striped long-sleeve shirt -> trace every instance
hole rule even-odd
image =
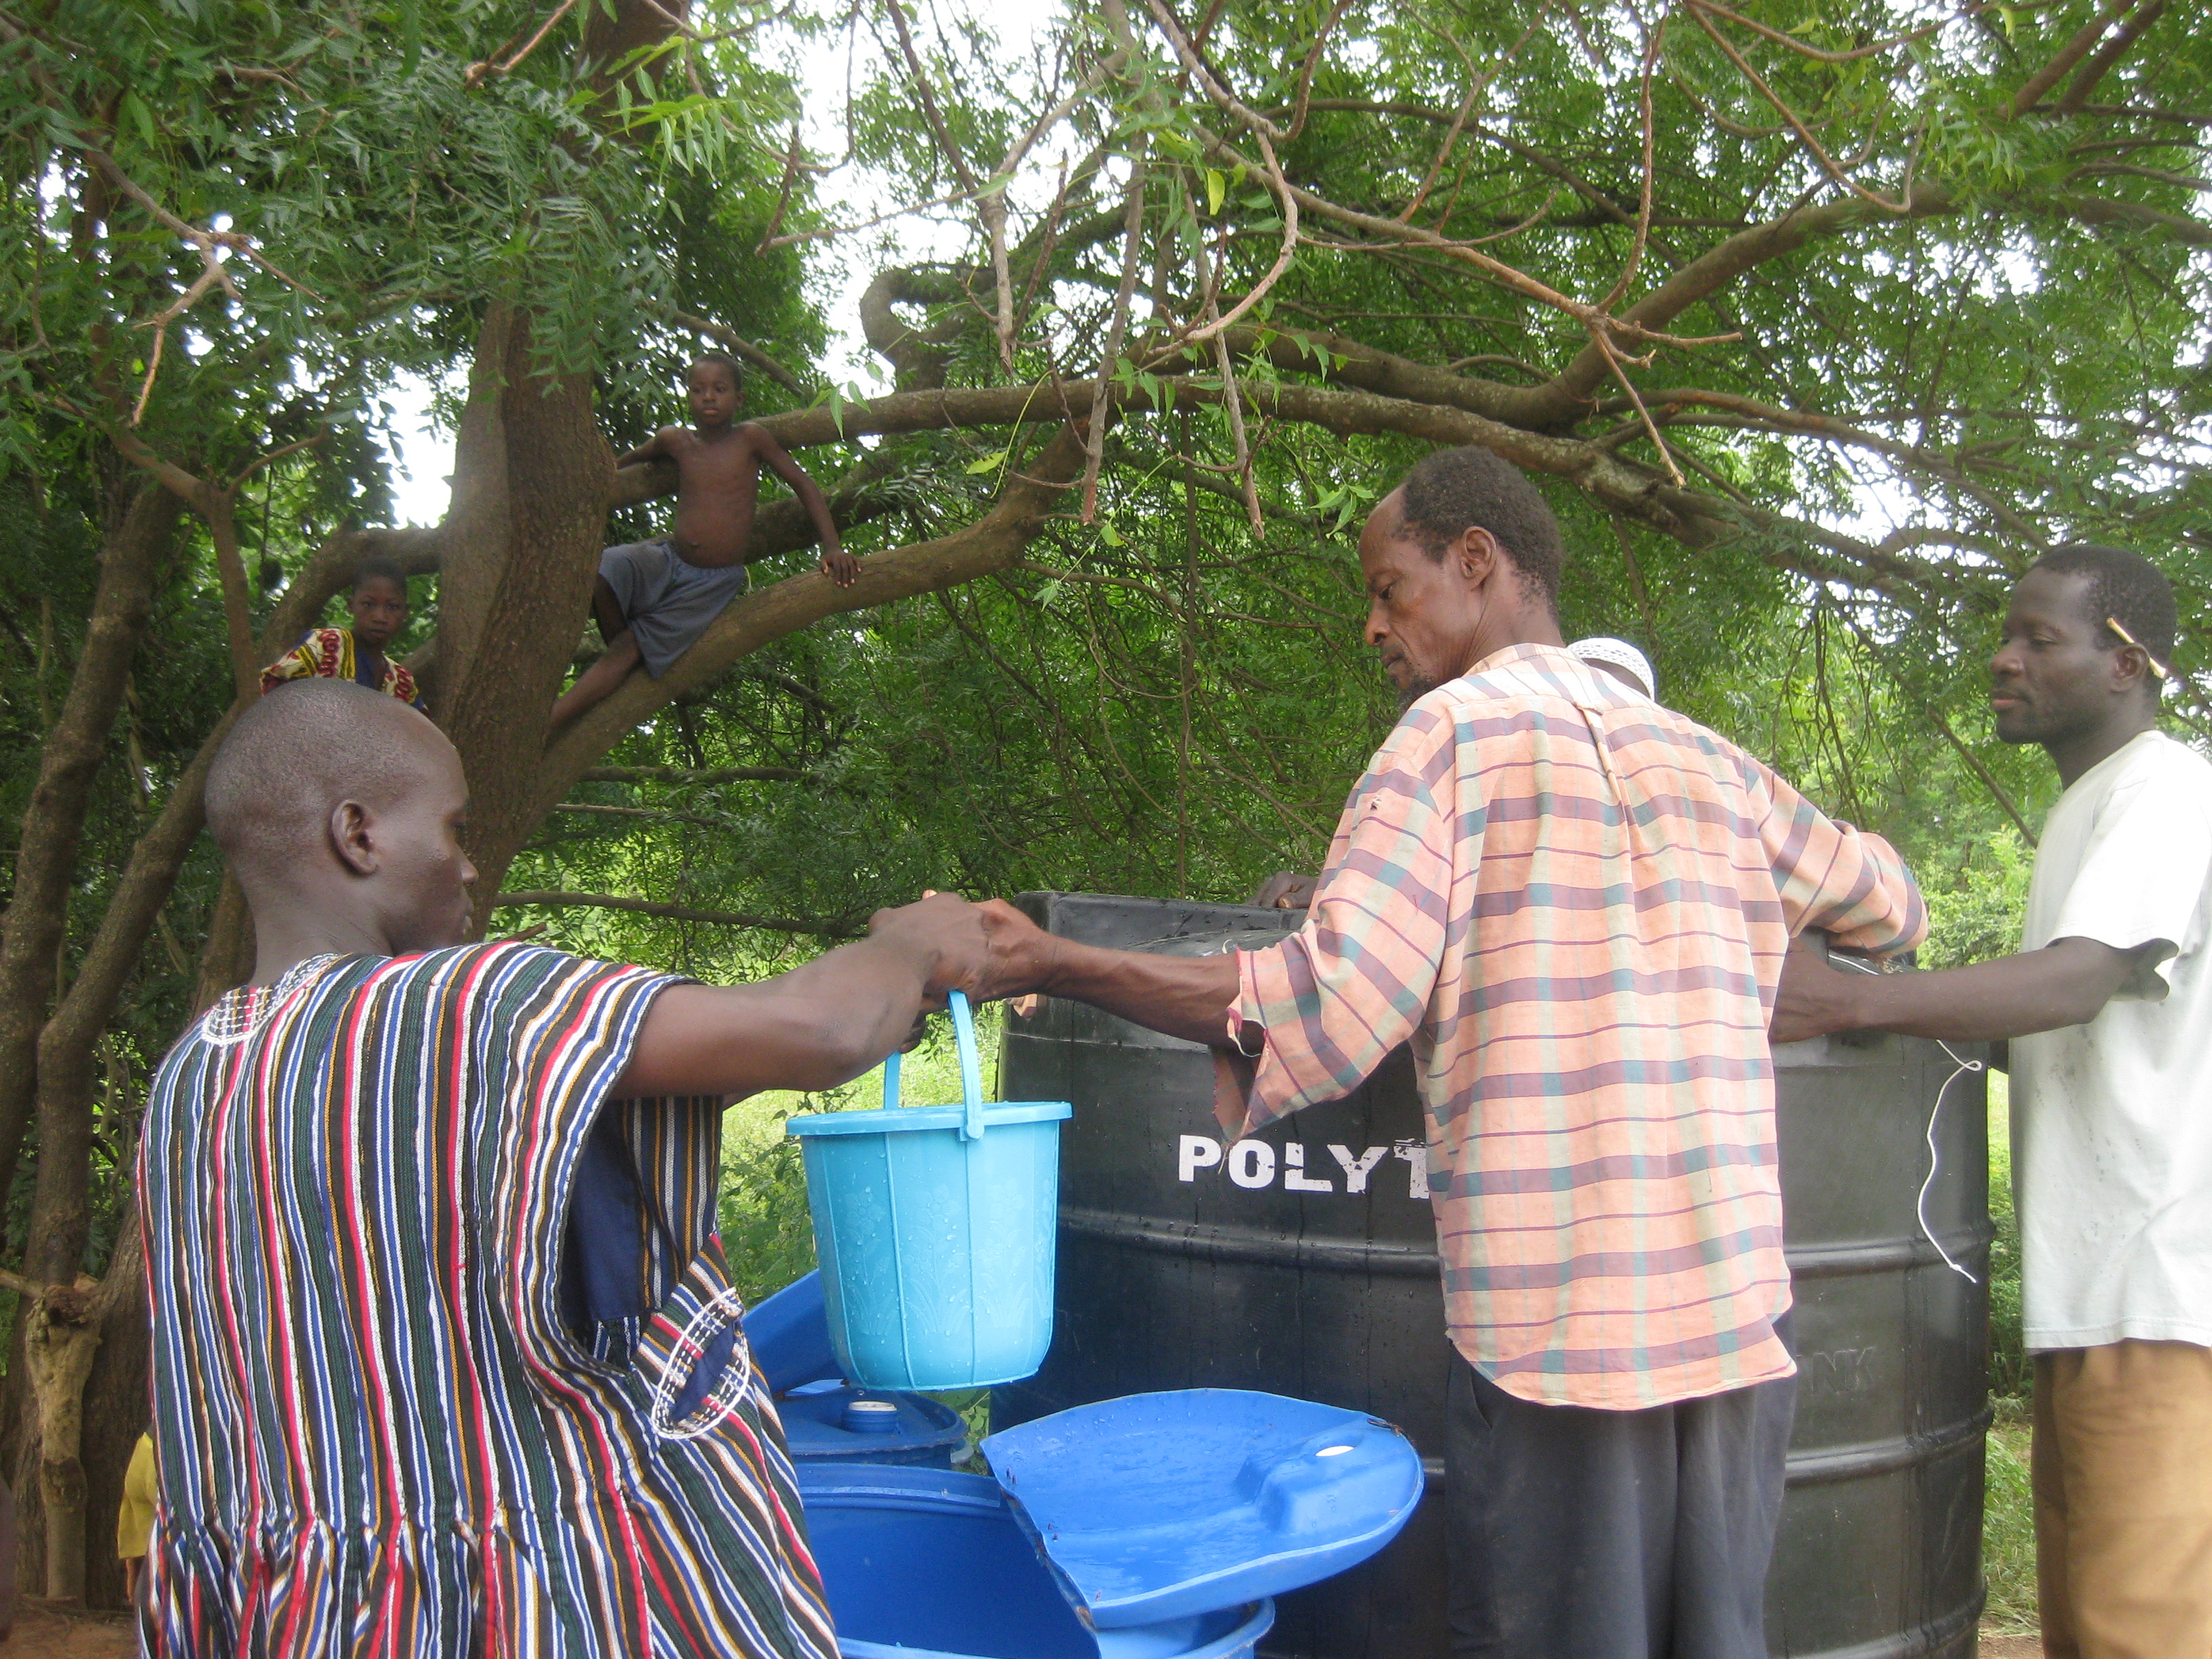
[[[508,944],[400,957],[313,958],[272,988],[233,993],[186,1033],[162,1063],[144,1119],[140,1190],[151,1309],[159,1493],[149,1571],[153,1653],[207,1659],[248,1654],[275,1659],[647,1659],[648,1655],[828,1659],[836,1650],[779,1423],[735,1322],[738,1310],[714,1230],[720,1102],[607,1099],[664,976]]]
[[[1278,946],[1243,955],[1231,1040],[1256,1024],[1266,1035],[1246,1098],[1250,1127],[1347,1092],[1410,1038],[1427,1115],[1428,1165],[1451,1338],[1464,1358],[1508,1391],[1531,1401],[1622,1410],[1665,1404],[1790,1375],[1793,1365],[1773,1327],[1790,1301],[1783,1249],[1768,1018],[1789,937],[1817,927],[1847,945],[1884,953],[1917,944],[1927,925],[1918,891],[1887,842],[1832,821],[1734,744],[1553,647],[1525,645],[1498,653],[1409,708],[1349,798],[1307,924]]]

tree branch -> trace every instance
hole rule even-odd
[[[525,907],[605,908],[673,920],[757,930],[835,938],[854,938],[866,934],[866,925],[844,919],[787,917],[694,908],[665,902],[603,894],[535,890],[500,893],[489,908],[493,910]]]
[[[726,782],[749,781],[805,782],[810,775],[801,769],[783,767],[740,767],[701,769],[660,766],[598,766],[586,769],[581,775],[581,781],[629,784],[659,783],[692,787],[714,787]]]
[[[2008,113],[2016,120],[2037,106],[2043,95],[2095,47],[2113,23],[2134,9],[2139,0],[2108,0],[2108,3],[2017,91]]]
[[[770,354],[723,325],[680,310],[670,310],[665,313],[672,322],[721,343],[799,397],[805,398],[814,390]]]
[[[542,813],[562,799],[580,777],[620,736],[680,696],[709,683],[754,650],[830,616],[872,609],[896,600],[961,584],[1012,565],[1042,528],[1046,509],[1080,474],[1083,450],[1080,425],[1066,424],[1024,470],[1009,470],[1010,481],[996,506],[981,519],[950,536],[870,556],[853,586],[840,589],[817,570],[793,576],[732,602],[691,647],[659,680],[635,673],[607,698],[556,735],[537,769],[535,810]],[[876,403],[939,404],[991,394],[926,393]],[[1017,408],[1006,415],[1008,423],[1023,418]]]

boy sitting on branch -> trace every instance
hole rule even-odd
[[[763,464],[788,483],[814,523],[823,550],[819,568],[840,587],[850,587],[860,574],[859,560],[843,550],[827,501],[817,484],[761,424],[732,422],[743,401],[742,371],[734,358],[711,351],[695,360],[687,372],[688,400],[695,428],[662,428],[651,441],[618,458],[618,466],[671,459],[678,469],[678,496],[672,532],[667,538],[605,549],[593,595],[593,613],[610,648],[557,700],[550,720],[556,730],[611,693],[641,660],[649,676],[659,678],[749,584],[745,560],[752,536],[759,472]]]

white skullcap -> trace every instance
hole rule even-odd
[[[1644,694],[1656,701],[1656,676],[1650,660],[1638,648],[1623,640],[1605,636],[1596,636],[1577,641],[1566,647],[1571,654],[1586,662],[1605,664],[1625,669],[1639,684]]]

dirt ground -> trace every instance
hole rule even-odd
[[[2033,1636],[1995,1635],[1984,1632],[1979,1644],[1979,1659],[2042,1659],[2042,1649],[2039,1638]]]
[[[7,1659],[126,1659],[137,1652],[136,1637],[126,1614],[112,1613],[56,1613],[28,1601],[19,1601],[13,1633],[0,1647]]]

